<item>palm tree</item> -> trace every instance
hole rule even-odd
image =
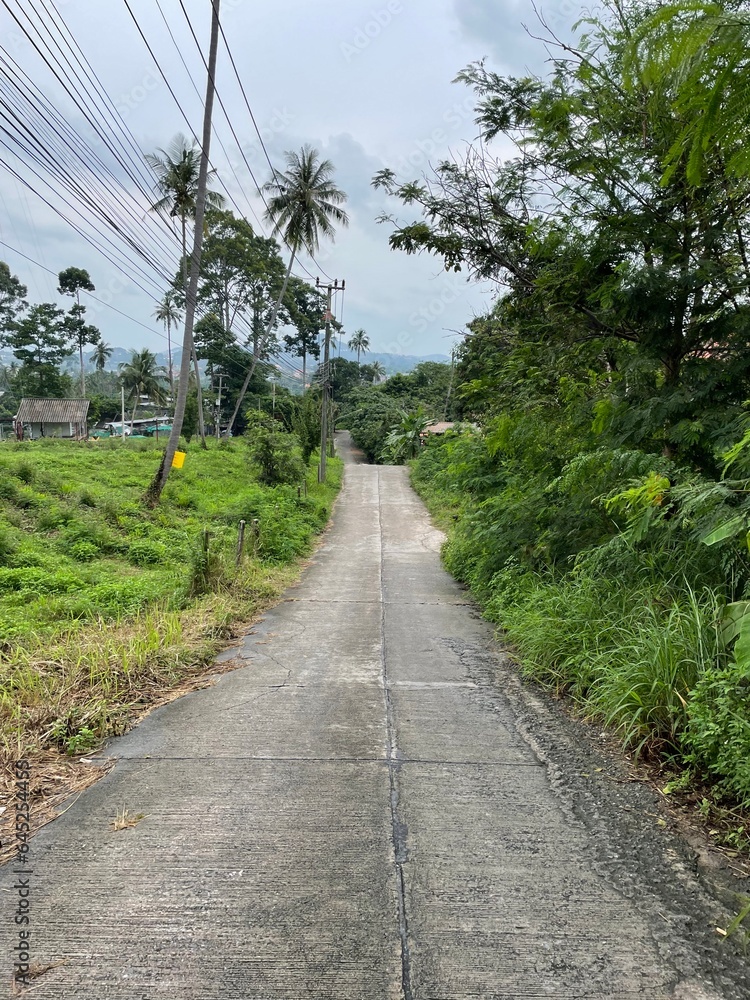
[[[280,305],[285,293],[295,258],[300,250],[305,249],[311,256],[319,250],[321,236],[334,240],[335,234],[334,222],[346,227],[349,220],[345,211],[340,207],[347,199],[346,194],[336,187],[332,179],[334,168],[330,160],[321,160],[318,151],[304,144],[299,152],[287,151],[285,155],[287,169],[284,173],[274,172],[274,177],[264,185],[263,192],[268,195],[266,220],[273,223],[273,236],[281,233],[291,252],[287,271],[263,338],[266,341],[274,326]],[[235,421],[249,384],[258,361],[258,353],[254,353],[252,362],[235,405],[235,409],[227,429],[227,435]]]
[[[348,342],[349,349],[357,352],[357,364],[360,365],[360,354],[368,352],[370,343],[369,339],[364,329],[360,328],[354,332],[353,336]]]
[[[386,370],[383,364],[380,361],[376,360],[370,365],[372,372],[372,379],[373,383],[382,381],[386,374]]]
[[[113,352],[111,346],[103,341],[99,341],[96,346],[94,351],[89,357],[89,361],[94,362],[97,371],[103,371],[107,363]]]
[[[171,217],[180,219],[181,231],[183,288],[187,299],[188,273],[187,244],[187,220],[195,218],[201,150],[181,134],[176,134],[168,150],[159,149],[157,154],[145,154],[146,161],[157,176],[156,192],[161,196],[150,208],[157,212],[167,211]],[[197,385],[199,428],[202,444],[206,448],[202,406],[202,394],[197,356],[193,345],[192,356]],[[224,197],[216,192],[207,190],[206,203],[209,208],[221,208],[224,203]]]
[[[177,326],[182,320],[182,314],[176,302],[176,294],[174,289],[169,289],[165,294],[163,299],[158,304],[153,314],[154,318],[163,323],[167,331],[168,349],[168,374],[171,393],[174,398],[174,380],[171,341],[171,325]]]
[[[133,351],[130,362],[119,365],[120,374],[127,396],[133,398],[133,409],[131,417],[131,431],[141,396],[147,396],[153,403],[162,404],[166,402],[165,384],[166,372],[158,365],[155,354],[146,348],[139,352]]]

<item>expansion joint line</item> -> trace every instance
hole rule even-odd
[[[408,860],[406,840],[407,826],[399,819],[399,779],[401,768],[400,754],[395,744],[395,731],[394,710],[387,668],[386,620],[386,606],[384,588],[384,545],[380,483],[380,469],[376,467],[378,503],[378,516],[380,551],[379,593],[381,605],[381,627],[380,652],[382,677],[386,714],[386,759],[388,764],[393,852],[397,879],[398,914],[402,965],[402,988],[403,1000],[413,1000],[405,886],[404,865]]]

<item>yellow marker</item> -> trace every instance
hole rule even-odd
[[[177,468],[182,468],[184,464],[186,453],[181,451],[175,451],[172,462],[172,467]]]

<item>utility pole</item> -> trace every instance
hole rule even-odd
[[[318,473],[318,483],[324,483],[326,479],[326,463],[328,440],[328,407],[330,392],[330,340],[331,330],[333,293],[345,290],[345,280],[339,285],[338,279],[335,279],[333,284],[327,285],[327,305],[325,315],[325,333],[321,411],[321,430],[320,459]],[[316,288],[320,288],[320,280],[316,278]]]
[[[443,416],[443,420],[447,422],[448,412],[453,383],[455,366],[455,346],[451,350],[451,364],[449,384],[446,399]]]
[[[125,439],[125,391],[124,384],[121,384],[121,435],[123,442]]]
[[[190,272],[186,295],[186,303],[181,364],[177,397],[171,434],[160,466],[146,493],[147,500],[153,507],[158,502],[169,475],[183,425],[193,347],[193,330],[197,299],[197,291],[201,259],[212,124],[212,115],[215,92],[215,83],[220,23],[220,0],[212,0],[212,15],[200,164],[196,202],[193,250],[190,260]]]
[[[275,419],[275,409],[276,387],[276,383],[277,375],[271,375],[269,380],[272,382],[272,415]]]
[[[219,380],[219,384],[216,408],[216,438],[220,439],[221,406],[223,374],[218,376]]]

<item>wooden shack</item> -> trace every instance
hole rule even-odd
[[[17,436],[27,439],[50,438],[80,439],[87,437],[87,419],[90,400],[81,398],[61,399],[26,397],[21,400],[15,420]]]

